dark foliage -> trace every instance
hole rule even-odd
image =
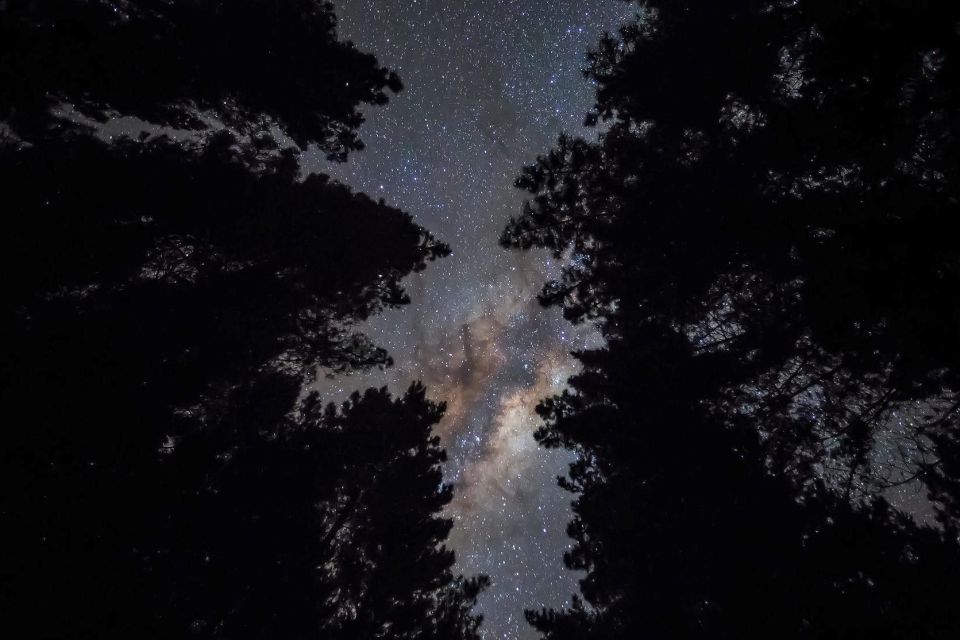
[[[453,554],[442,546],[451,524],[438,515],[451,497],[438,468],[444,455],[430,429],[443,414],[418,385],[397,400],[382,390],[356,395],[338,409],[300,391],[321,366],[331,372],[389,365],[389,356],[356,330],[356,324],[385,308],[409,302],[399,281],[449,251],[406,214],[317,174],[301,179],[297,150],[276,144],[271,128],[339,157],[358,147],[359,103],[380,103],[400,83],[372,57],[336,40],[331,6],[320,2],[84,2],[0,2],[0,174],[4,183],[3,296],[0,392],[7,415],[0,453],[0,510],[8,537],[0,571],[0,606],[9,625],[39,638],[359,638],[476,638],[479,621],[470,608],[487,581],[453,576]],[[145,120],[146,133],[105,143],[76,114],[96,120],[128,115]],[[184,141],[158,135],[159,126],[194,127],[199,135]],[[232,130],[205,128],[212,114]]]
[[[607,349],[579,354],[586,370],[573,380],[573,392],[544,403],[541,442],[580,453],[567,484],[578,496],[569,564],[589,572],[582,586],[587,605],[530,616],[550,638],[597,637],[954,637],[960,625],[950,610],[957,591],[944,576],[956,568],[957,438],[960,260],[956,245],[960,207],[960,6],[946,2],[759,2],[728,0],[707,3],[666,1],[641,5],[637,21],[601,41],[586,73],[597,85],[597,105],[587,122],[608,124],[597,144],[565,137],[517,181],[533,198],[503,234],[506,247],[546,247],[569,260],[561,280],[546,285],[541,301],[562,306],[569,320],[596,322],[608,340]],[[878,492],[906,481],[925,481],[938,508],[942,529],[924,529],[889,511]]]
[[[530,612],[527,619],[547,638],[950,638],[960,626],[954,603],[958,593],[951,577],[960,567],[960,551],[944,532],[916,525],[906,516],[893,513],[883,500],[856,506],[815,483],[799,494],[787,477],[771,475],[756,435],[747,430],[724,430],[711,417],[700,400],[727,364],[696,355],[684,336],[670,329],[635,322],[604,349],[579,354],[585,369],[571,380],[573,391],[544,403],[539,410],[547,422],[537,437],[548,446],[565,446],[580,453],[563,486],[578,494],[568,531],[576,544],[565,558],[568,567],[587,572],[580,585],[585,602],[577,601],[571,610]]]
[[[165,596],[160,623],[168,629],[160,638],[188,628],[199,637],[264,638],[475,638],[479,620],[468,611],[487,580],[452,577],[453,553],[442,547],[452,522],[436,516],[451,498],[451,487],[443,485],[439,464],[445,457],[430,429],[442,416],[442,408],[425,400],[423,387],[412,387],[403,398],[393,399],[383,390],[356,394],[340,408],[322,407],[315,396],[306,397],[295,416],[288,416],[255,438],[237,438],[238,431],[263,427],[248,422],[277,397],[276,383],[266,380],[251,388],[245,402],[234,405],[227,427],[187,439],[165,473],[180,490],[166,494],[172,499],[165,512],[172,514],[162,532],[170,547],[159,552],[178,561],[171,566],[155,559],[157,579]],[[225,459],[223,447],[233,443]]]
[[[0,5],[0,118],[19,130],[36,134],[56,119],[49,109],[67,103],[84,115],[101,120],[118,113],[177,128],[205,129],[204,113],[244,132],[259,132],[275,124],[302,146],[314,142],[334,158],[344,159],[349,151],[361,148],[356,129],[362,122],[359,103],[384,104],[389,91],[399,91],[402,85],[395,73],[379,66],[375,58],[336,38],[333,4],[317,0],[8,0]]]

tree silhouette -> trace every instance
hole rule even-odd
[[[86,116],[102,121],[117,113],[176,128],[205,129],[210,116],[244,133],[260,133],[274,124],[303,147],[315,143],[334,158],[345,159],[348,152],[362,148],[356,132],[363,119],[358,109],[359,103],[384,104],[389,91],[399,91],[402,85],[395,73],[379,66],[375,58],[336,38],[336,21],[332,3],[315,0],[209,0],[190,2],[98,0],[83,2],[75,0],[10,0],[0,8],[0,118],[19,131],[40,136],[51,124],[63,122],[54,109],[65,103]]]
[[[547,638],[667,637],[672,638],[829,638],[948,638],[960,625],[952,603],[957,595],[949,576],[960,564],[960,554],[948,534],[916,524],[878,500],[869,505],[854,505],[815,483],[799,495],[787,477],[771,475],[756,435],[747,430],[726,430],[713,421],[700,399],[728,364],[696,355],[683,334],[635,322],[604,349],[577,354],[585,369],[571,380],[573,390],[540,406],[546,425],[536,434],[543,445],[569,447],[580,454],[562,485],[577,494],[569,533],[575,544],[564,558],[569,568],[587,571],[581,583],[582,598],[570,610],[530,612],[527,619]]]
[[[573,259],[560,280],[545,287],[543,301],[563,305],[571,320],[599,319],[615,334],[617,310],[630,295],[647,313],[679,324],[702,352],[722,351],[739,366],[730,368],[711,399],[728,421],[737,413],[730,406],[751,407],[735,417],[763,429],[784,469],[806,475],[810,460],[832,457],[849,479],[883,484],[892,479],[868,467],[876,433],[921,404],[931,416],[913,415],[912,443],[921,450],[926,439],[948,439],[956,420],[954,303],[956,250],[948,240],[956,226],[957,180],[955,9],[942,3],[847,3],[841,11],[831,3],[812,2],[785,7],[746,2],[721,2],[695,9],[681,2],[646,8],[640,21],[605,39],[591,57],[590,75],[598,84],[598,103],[590,121],[612,120],[599,145],[567,138],[523,174],[518,183],[534,195],[525,213],[508,227],[503,240],[508,246],[545,246],[561,254],[570,247]],[[928,479],[948,465],[914,457],[930,465],[920,473]],[[830,410],[831,420],[812,419]]]
[[[936,582],[941,566],[956,566],[956,461],[957,252],[953,242],[958,204],[958,9],[946,2],[775,3],[723,0],[709,3],[667,1],[640,5],[638,20],[604,39],[589,58],[588,76],[597,84],[597,104],[587,123],[608,122],[598,144],[564,137],[518,179],[532,200],[503,233],[506,247],[546,247],[567,261],[562,277],[544,287],[541,302],[562,306],[569,320],[596,322],[609,342],[606,349],[578,354],[586,370],[573,380],[573,392],[544,403],[541,442],[579,452],[567,486],[578,493],[570,565],[589,571],[582,588],[586,602],[569,611],[530,614],[534,624],[552,638],[581,637],[590,629],[598,637],[668,636],[947,637],[959,628]],[[943,530],[922,529],[888,511],[877,492],[910,479],[926,481],[939,508]],[[902,446],[902,469],[877,463],[890,442]]]
[[[358,148],[359,104],[386,102],[386,90],[400,90],[397,76],[337,37],[331,4],[311,1],[139,2],[0,2],[0,164],[8,222],[3,242],[5,306],[1,322],[9,345],[0,359],[1,397],[10,417],[0,452],[1,512],[12,527],[9,553],[0,564],[0,601],[12,627],[28,629],[37,637],[346,637],[476,638],[479,619],[469,610],[486,581],[452,575],[453,554],[441,547],[451,524],[437,515],[451,497],[437,466],[444,456],[430,430],[442,412],[417,386],[395,401],[383,390],[353,397],[342,409],[322,409],[316,397],[298,398],[319,367],[334,371],[389,365],[389,356],[356,329],[358,323],[385,308],[409,302],[399,281],[449,250],[405,214],[320,175],[300,176],[299,150],[315,144],[335,160]],[[141,119],[142,135],[106,141],[96,122],[124,116]],[[163,126],[194,131],[175,140]]]
[[[452,523],[435,515],[451,500],[451,486],[443,485],[440,466],[445,457],[430,429],[441,418],[443,408],[426,400],[423,386],[413,386],[403,398],[392,399],[385,389],[356,393],[340,408],[321,405],[316,395],[305,397],[295,415],[280,416],[280,423],[260,423],[258,419],[281,396],[274,387],[280,381],[262,381],[250,390],[245,402],[229,407],[231,414],[219,431],[205,431],[184,443],[184,451],[170,471],[170,480],[187,479],[180,493],[172,493],[168,511],[177,515],[165,537],[175,545],[171,553],[182,561],[159,579],[172,581],[162,593],[175,594],[163,608],[172,631],[191,628],[196,635],[211,637],[301,637],[305,634],[326,638],[477,638],[478,620],[468,611],[487,579],[462,580],[450,574],[454,554],[441,546]],[[227,462],[218,453],[226,442],[234,444]]]

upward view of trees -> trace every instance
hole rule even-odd
[[[320,366],[336,371],[387,365],[390,358],[355,329],[357,323],[385,308],[408,303],[399,281],[449,250],[400,211],[317,174],[300,179],[299,150],[314,145],[336,161],[359,149],[360,105],[384,103],[401,82],[371,56],[337,39],[332,5],[314,0],[225,0],[170,2],[163,0],[0,1],[0,174],[3,180],[3,353],[0,357],[0,391],[6,414],[0,454],[0,509],[6,535],[0,570],[0,605],[7,627],[34,638],[476,638],[479,621],[470,608],[487,581],[454,576],[453,554],[442,545],[452,524],[439,513],[452,496],[439,471],[444,454],[431,430],[444,411],[416,385],[399,399],[377,389],[356,395],[337,408],[301,391]],[[121,118],[135,134],[109,139],[101,124]]]
[[[590,56],[587,75],[596,85],[596,105],[587,122],[607,124],[597,144],[565,136],[517,180],[531,199],[503,233],[503,245],[517,248],[544,247],[568,259],[561,278],[544,286],[541,302],[562,307],[569,321],[595,323],[607,339],[605,347],[577,354],[583,366],[570,391],[541,403],[541,444],[573,450],[578,456],[563,484],[576,495],[567,565],[587,572],[572,608],[528,613],[529,621],[547,638],[954,638],[960,630],[957,581],[960,510],[960,251],[960,4],[897,0],[768,2],[659,0],[639,4],[637,20],[603,39]],[[922,485],[936,514],[936,526],[920,524],[885,503],[886,490],[909,483]]]
[[[433,429],[445,411],[418,383],[399,395],[372,388],[332,406],[307,388],[319,369],[339,373],[388,366],[391,357],[357,329],[370,316],[410,302],[400,282],[450,251],[406,213],[301,167],[300,152],[313,147],[335,163],[360,150],[361,108],[383,104],[403,87],[394,73],[337,36],[333,5],[319,0],[0,0],[0,173],[3,205],[0,395],[6,415],[0,450],[0,612],[17,636],[48,639],[478,639],[481,619],[472,609],[488,580],[456,575],[443,510],[453,495],[440,470],[446,456]],[[576,454],[562,485],[576,496],[566,564],[585,575],[570,608],[527,612],[529,623],[546,639],[954,639],[960,636],[960,194],[960,3],[943,0],[651,0],[637,3],[637,19],[599,42],[586,69],[597,95],[587,123],[603,127],[596,143],[566,136],[518,177],[529,203],[502,233],[505,247],[550,249],[567,266],[542,292],[541,301],[601,330],[604,346],[576,353],[582,365],[567,391],[540,403],[540,443]],[[887,502],[903,486],[918,487],[931,518],[914,517],[919,505]]]

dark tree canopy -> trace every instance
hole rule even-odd
[[[359,147],[360,103],[382,103],[400,82],[371,57],[336,39],[331,4],[311,1],[81,1],[0,3],[0,168],[6,224],[2,242],[5,348],[0,358],[0,397],[8,413],[0,453],[0,510],[11,534],[0,568],[0,605],[10,625],[42,638],[476,638],[479,619],[470,610],[487,580],[453,575],[453,553],[443,547],[451,523],[438,515],[451,498],[438,466],[445,456],[431,430],[443,413],[418,385],[396,400],[383,389],[356,395],[338,409],[303,391],[320,367],[332,372],[389,365],[389,356],[356,328],[382,309],[408,303],[401,280],[449,251],[407,214],[317,174],[301,177],[297,148],[276,143],[276,129],[303,147],[315,143],[336,159]],[[94,123],[128,115],[143,121],[144,133],[105,141]],[[159,133],[163,127],[194,129],[196,135],[178,140]]]
[[[577,494],[570,566],[588,571],[582,590],[588,606],[530,616],[549,638],[600,637],[953,637],[960,628],[949,603],[957,591],[941,571],[956,564],[960,326],[960,257],[955,240],[960,229],[960,6],[950,2],[852,1],[760,2],[729,0],[705,3],[665,0],[640,4],[636,21],[604,39],[590,56],[587,76],[597,85],[597,103],[587,122],[607,124],[597,143],[565,137],[517,179],[532,199],[502,236],[506,247],[545,247],[568,260],[561,280],[546,284],[540,300],[562,307],[569,320],[596,322],[609,342],[606,348],[579,354],[585,371],[572,381],[573,391],[542,404],[541,443],[571,448],[580,455],[566,483]],[[879,492],[911,479],[925,482],[938,509],[942,529],[921,528],[887,508]]]
[[[37,133],[57,119],[49,111],[66,103],[87,117],[103,120],[117,113],[176,128],[204,129],[204,115],[212,116],[241,131],[257,133],[275,124],[302,147],[314,142],[333,158],[344,159],[349,151],[361,149],[356,128],[364,121],[358,109],[361,103],[384,104],[388,92],[402,89],[396,74],[380,66],[375,58],[336,38],[333,4],[319,0],[49,0],[9,0],[0,5],[0,119],[19,130]]]
[[[611,122],[599,145],[567,138],[520,177],[519,185],[534,195],[524,214],[509,225],[503,243],[517,247],[542,246],[573,255],[562,279],[544,288],[543,302],[561,304],[572,321],[595,319],[616,336],[619,316],[640,309],[641,318],[672,323],[703,353],[719,353],[733,362],[710,399],[728,420],[738,407],[751,407],[741,418],[756,425],[783,448],[784,466],[805,473],[801,451],[834,457],[860,481],[890,481],[868,466],[874,436],[899,417],[911,417],[919,443],[949,437],[956,407],[959,304],[956,235],[960,155],[956,131],[958,112],[957,10],[952,3],[849,2],[756,3],[730,0],[705,7],[673,2],[644,7],[640,21],[605,39],[591,56],[588,74],[597,84],[598,104],[590,119]],[[928,479],[946,465],[944,460],[921,472]],[[829,424],[810,416],[833,413]]]
[[[349,325],[383,308],[408,302],[398,282],[404,275],[447,253],[446,247],[413,223],[410,215],[359,195],[319,174],[298,181],[296,159],[288,153],[268,160],[259,173],[248,172],[244,152],[225,132],[198,146],[160,138],[106,144],[87,138],[43,142],[3,155],[1,167],[10,184],[5,194],[13,215],[4,238],[4,258],[21,276],[5,283],[5,298],[24,315],[37,305],[49,313],[86,314],[99,306],[127,305],[123,325],[136,318],[137,332],[155,337],[145,346],[148,361],[173,360],[188,351],[194,361],[211,351],[208,367],[234,368],[234,373],[279,359],[305,370],[320,365],[333,368],[384,363],[387,357],[347,331]],[[75,322],[52,318],[52,323],[67,327]]]
[[[960,626],[954,603],[958,594],[952,576],[960,567],[960,550],[942,531],[919,526],[878,500],[869,505],[853,505],[817,483],[799,494],[788,477],[771,475],[756,435],[747,430],[726,430],[710,416],[701,399],[727,364],[697,355],[683,336],[670,329],[633,322],[603,349],[578,354],[584,370],[571,380],[572,391],[544,402],[539,410],[546,423],[537,435],[543,445],[568,447],[579,454],[562,486],[578,494],[568,532],[575,544],[564,560],[570,568],[587,572],[581,583],[582,598],[570,610],[529,612],[528,620],[549,640],[593,638],[951,638]]]

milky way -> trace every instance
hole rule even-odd
[[[411,380],[424,380],[433,398],[448,401],[448,413],[439,430],[450,457],[446,472],[457,492],[448,514],[456,520],[450,543],[457,553],[460,572],[489,574],[495,584],[480,602],[486,638],[526,638],[535,636],[523,619],[523,609],[563,605],[576,590],[577,575],[563,568],[570,497],[556,486],[556,477],[565,472],[570,454],[538,448],[532,436],[538,422],[532,411],[540,398],[560,390],[575,366],[569,352],[597,339],[587,331],[572,328],[554,311],[539,308],[535,292],[559,268],[547,254],[508,252],[497,247],[497,238],[508,218],[517,213],[524,195],[512,187],[520,168],[548,149],[561,131],[594,137],[581,123],[592,102],[593,88],[581,75],[586,53],[604,30],[612,30],[634,14],[631,5],[615,0],[532,2],[504,0],[344,0],[337,3],[341,34],[400,73],[406,88],[385,108],[370,109],[361,134],[368,147],[343,166],[329,167],[318,157],[308,158],[310,168],[325,171],[365,192],[409,211],[420,224],[451,245],[454,254],[405,281],[413,302],[408,308],[379,316],[366,330],[378,343],[389,349],[397,365],[387,372],[323,382],[320,386],[329,399],[363,386],[386,384],[399,392]]]

